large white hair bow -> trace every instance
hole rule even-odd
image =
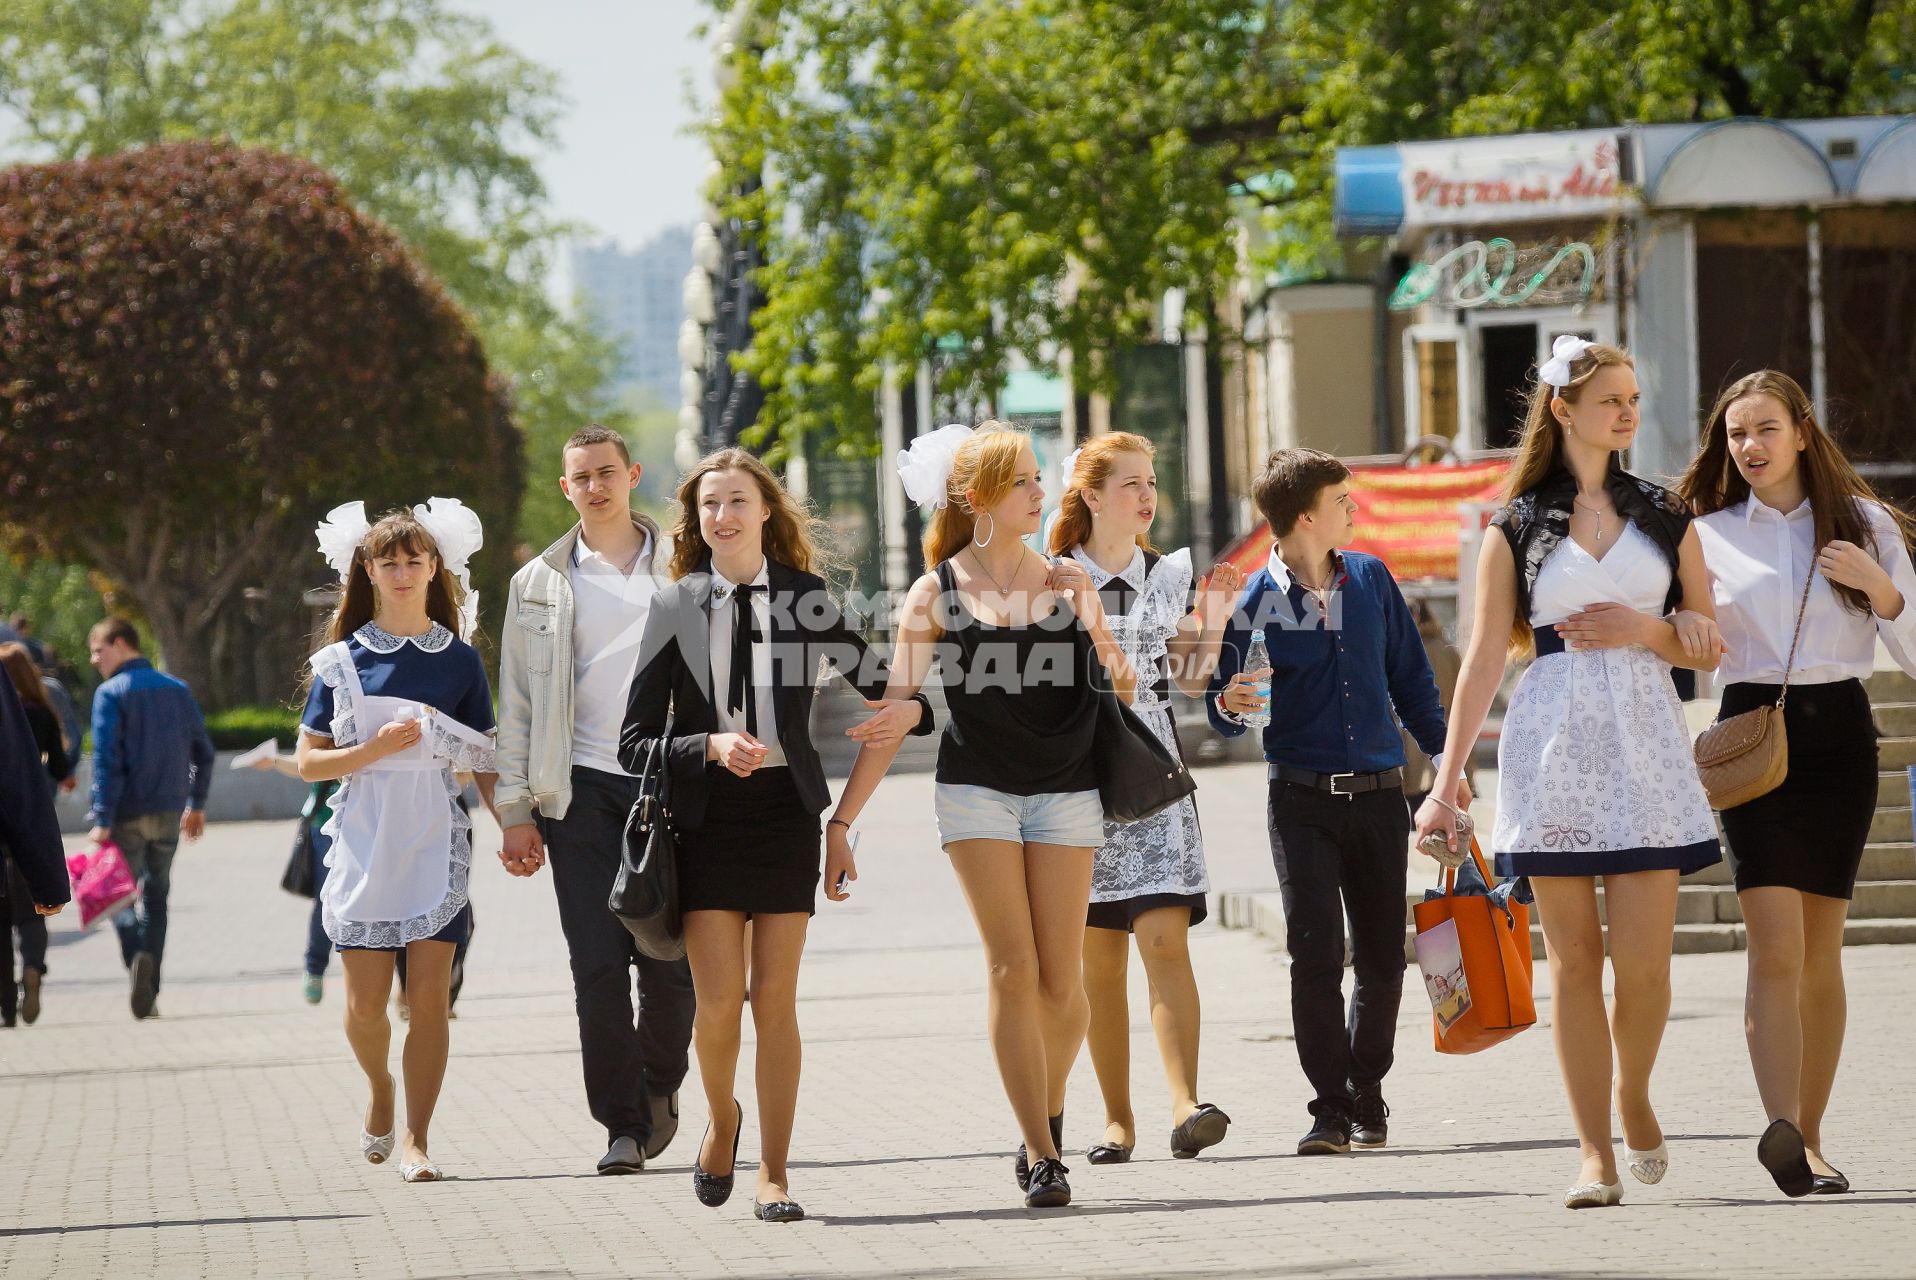
[[[465,589],[461,632],[468,637],[476,631],[478,620],[478,593],[471,587],[470,559],[483,545],[483,529],[478,515],[458,499],[434,497],[412,509],[414,517],[431,534],[438,547],[440,560]],[[362,500],[335,506],[316,527],[315,533],[321,555],[342,581],[348,574],[356,551],[371,528]]]
[[[1559,391],[1568,386],[1572,378],[1571,364],[1594,347],[1595,343],[1573,335],[1559,335],[1554,342],[1550,358],[1539,367],[1538,376],[1540,381]]]
[[[1082,447],[1075,449],[1064,458],[1062,464],[1062,481],[1061,490],[1068,489],[1072,486],[1073,478],[1078,461],[1083,451]]]
[[[897,469],[908,497],[920,507],[942,508],[947,505],[949,483],[957,452],[973,432],[972,428],[958,424],[950,424],[917,438],[897,456]]]

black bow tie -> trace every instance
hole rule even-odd
[[[719,589],[717,596],[721,603],[730,595],[734,608],[731,661],[727,696],[730,715],[744,717],[748,733],[756,738],[758,734],[756,698],[754,694],[753,645],[762,640],[752,599],[753,593],[763,593],[766,587],[749,584]]]

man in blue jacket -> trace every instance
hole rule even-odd
[[[1385,565],[1373,556],[1340,551],[1356,534],[1349,471],[1337,458],[1315,449],[1286,449],[1272,454],[1252,489],[1275,539],[1268,565],[1251,578],[1226,633],[1208,707],[1213,725],[1227,737],[1244,733],[1243,715],[1265,706],[1253,686],[1260,673],[1240,670],[1255,627],[1263,632],[1269,657],[1271,723],[1262,732],[1269,782],[1270,839],[1285,912],[1296,1048],[1314,1093],[1311,1128],[1297,1148],[1300,1155],[1345,1154],[1354,1146],[1383,1147],[1387,1128],[1381,1080],[1391,1067],[1405,965],[1406,878],[1411,819],[1403,791],[1404,753],[1398,720],[1432,757],[1444,748],[1445,720],[1436,683],[1414,618]],[[1347,914],[1355,987],[1347,1018],[1342,989]]]
[[[196,699],[183,681],[156,670],[141,654],[136,630],[122,618],[107,618],[89,632],[90,660],[105,679],[94,695],[92,714],[93,756],[90,839],[100,844],[110,839],[121,848],[141,893],[139,901],[114,917],[130,979],[132,1012],[138,1020],[154,1015],[166,934],[170,871],[181,834],[191,842],[201,836],[214,752]]]

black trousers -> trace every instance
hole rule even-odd
[[[585,1089],[591,1114],[607,1131],[609,1140],[631,1136],[643,1146],[651,1132],[648,1098],[676,1092],[686,1074],[695,1003],[689,965],[683,960],[664,962],[644,957],[607,903],[619,865],[624,824],[637,792],[637,779],[577,766],[572,773],[573,794],[565,819],[537,818],[549,859],[563,929],[568,946],[580,1032]],[[630,970],[637,968],[638,1000],[635,1014]]]
[[[1344,797],[1273,779],[1269,794],[1270,838],[1286,919],[1295,1039],[1300,1062],[1315,1094],[1309,1110],[1315,1115],[1349,1118],[1352,1090],[1376,1087],[1391,1068],[1405,966],[1407,851],[1411,821],[1402,790],[1393,788]],[[1347,1015],[1342,989],[1347,918],[1355,986]]]

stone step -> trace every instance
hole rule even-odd
[[[1916,763],[1916,738],[1882,738],[1878,742],[1879,768],[1903,770]]]
[[[1911,793],[1907,770],[1886,770],[1879,773],[1877,805],[1893,807],[1910,805]]]
[[[1864,680],[1864,686],[1872,704],[1916,701],[1916,679],[1899,670],[1878,670]]]
[[[1872,705],[1872,715],[1879,733],[1887,738],[1916,737],[1916,703],[1904,702],[1876,703]]]
[[[1908,807],[1879,806],[1873,816],[1868,843],[1873,844],[1904,842],[1912,839],[1912,810]]]

